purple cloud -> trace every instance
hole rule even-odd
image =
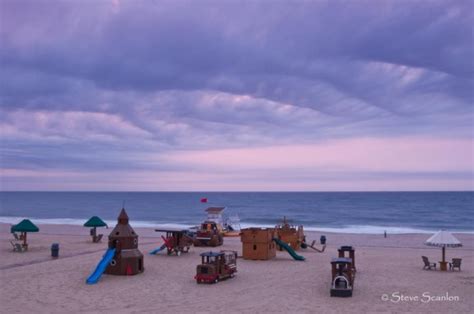
[[[147,169],[160,172],[175,171],[192,172],[194,166],[168,158],[182,151],[197,152],[232,149],[257,149],[263,147],[311,145],[316,149],[322,142],[368,138],[376,141],[403,138],[414,143],[421,138],[454,141],[460,139],[472,149],[473,89],[472,2],[466,1],[401,2],[397,1],[333,2],[271,2],[229,1],[225,2],[125,1],[78,2],[62,1],[5,1],[0,2],[0,122],[3,189],[28,189],[28,174],[52,171],[74,177],[73,173],[104,170],[115,172]],[[437,182],[426,186],[472,188],[467,181],[454,185],[433,166],[432,172],[400,169],[407,181],[428,178]],[[382,169],[353,169],[355,177],[387,177],[388,165]],[[472,177],[473,167],[463,162],[463,169],[447,171],[457,178]],[[192,183],[177,182],[177,189],[189,189]],[[333,171],[324,178],[345,181]],[[85,186],[69,179],[72,190]],[[145,175],[139,175],[139,182],[150,182]],[[286,164],[287,181],[293,170]],[[221,183],[230,179],[219,175]],[[267,173],[259,180],[272,177]],[[403,179],[398,186],[403,190]]]

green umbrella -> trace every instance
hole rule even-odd
[[[92,227],[91,235],[93,240],[93,242],[97,242],[96,233],[96,228],[99,227],[107,227],[107,225],[102,219],[97,216],[93,216],[85,223],[84,224],[85,227]]]
[[[28,219],[24,219],[19,223],[11,227],[11,232],[38,232],[39,230],[39,228]]]
[[[11,233],[18,232],[22,233],[23,238],[24,242],[23,246],[27,247],[27,232],[38,232],[39,228],[28,219],[25,219],[16,225],[11,226]]]
[[[93,216],[85,223],[84,224],[85,227],[106,227],[107,225],[102,219],[97,216]]]

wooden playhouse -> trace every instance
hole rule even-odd
[[[244,259],[255,260],[268,260],[274,258],[276,255],[276,245],[273,239],[275,236],[275,230],[272,228],[249,228],[241,230],[242,254]]]
[[[115,255],[105,270],[105,274],[118,275],[134,275],[144,272],[143,255],[138,248],[138,236],[130,225],[128,216],[124,208],[122,209],[119,215],[117,224],[110,234],[109,237],[108,245],[110,249],[115,249]]]
[[[305,242],[305,237],[302,224],[298,227],[290,225],[285,216],[282,223],[275,227],[277,238],[283,242],[288,244],[292,249],[296,251],[300,249],[301,244]],[[278,250],[282,251],[282,248],[280,246],[276,246]]]

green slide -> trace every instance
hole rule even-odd
[[[290,246],[276,238],[273,238],[273,242],[274,241],[283,248],[296,260],[300,261],[304,261],[305,259],[304,257],[297,254]]]

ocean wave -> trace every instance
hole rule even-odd
[[[334,233],[367,234],[382,234],[386,232],[389,234],[430,234],[439,230],[434,230],[408,227],[398,226],[400,227],[388,226],[362,225],[348,225],[337,227],[335,227],[304,225],[304,229],[308,231]],[[74,225],[81,226],[85,223],[87,219],[68,218],[40,218],[22,217],[0,216],[0,223],[11,224],[15,224],[26,218],[31,219],[35,224],[42,225]],[[134,227],[151,228],[182,228],[184,229],[196,226],[197,224],[173,222],[166,222],[133,220],[131,223]],[[240,223],[241,228],[257,227],[268,228],[272,228],[276,225],[254,223],[250,222]],[[452,232],[457,233],[474,234],[474,231],[470,230],[451,230]],[[109,226],[113,226],[116,224],[116,220],[104,220]]]

